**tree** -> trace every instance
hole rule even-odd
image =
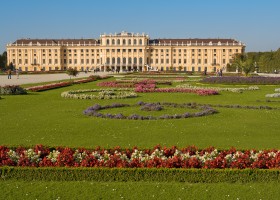
[[[10,63],[7,67],[7,69],[9,69],[13,71],[14,70],[14,66],[12,62],[10,62]]]
[[[179,71],[180,71],[184,68],[181,66],[178,67]]]
[[[254,61],[253,58],[248,58],[248,55],[246,54],[236,54],[233,60],[232,66],[243,71],[245,74],[245,76],[249,76],[248,75],[254,68],[254,64],[253,66]]]
[[[3,70],[7,65],[7,52],[6,51],[1,55],[0,56],[0,71],[2,69]]]
[[[66,72],[70,77],[71,80],[71,76],[76,77],[78,74],[79,73],[76,68],[68,68]]]

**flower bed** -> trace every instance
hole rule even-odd
[[[218,150],[213,147],[200,150],[195,146],[191,146],[180,149],[176,147],[172,147],[170,148],[157,146],[152,149],[145,149],[141,150],[136,147],[132,149],[122,149],[118,147],[111,149],[102,149],[98,147],[94,149],[87,149],[81,148],[75,149],[64,147],[51,148],[40,145],[37,145],[33,148],[26,148],[22,147],[14,148],[9,148],[5,146],[0,146],[0,166],[9,166],[52,167],[82,167],[133,168],[190,168],[223,169],[230,168],[243,169],[247,168],[268,169],[280,168],[280,151],[275,149],[271,150],[263,150],[258,151],[253,149],[249,150],[239,151],[233,148],[226,150]]]
[[[204,79],[200,82],[206,83],[217,84],[215,83],[232,84],[270,84],[274,84],[272,85],[280,84],[280,77],[209,77]]]
[[[195,117],[200,117],[214,114],[219,112],[215,110],[208,106],[199,106],[192,104],[187,104],[165,103],[149,103],[139,102],[136,105],[122,104],[115,103],[111,105],[107,105],[103,106],[96,104],[86,109],[84,112],[85,115],[103,118],[116,119],[138,120],[149,120],[170,119],[183,119]],[[177,107],[184,109],[185,108],[197,109],[201,110],[201,111],[194,113],[186,112],[182,114],[164,114],[158,117],[149,115],[150,116],[143,116],[136,114],[132,114],[128,116],[123,115],[122,113],[114,114],[107,113],[105,114],[98,112],[101,110],[116,108],[125,107],[131,107],[133,106],[141,106],[141,110],[150,111],[158,111],[163,110],[164,107]]]
[[[34,92],[38,92],[47,90],[52,89],[64,87],[69,86],[73,84],[73,82],[61,82],[57,83],[43,85],[35,86],[27,88],[27,90]]]
[[[257,86],[251,86],[247,88],[230,88],[214,87],[205,87],[195,86],[188,84],[181,84],[183,85],[178,85],[175,87],[179,88],[196,89],[209,89],[219,91],[227,91],[237,93],[242,93],[243,91],[250,90],[248,91],[253,90],[259,90],[259,87]]]
[[[90,82],[102,79],[105,79],[109,77],[103,76],[105,77],[95,76],[89,76],[88,78],[84,79],[77,80],[64,82],[55,83],[42,85],[30,87],[25,89],[32,91],[33,92],[38,92],[47,90],[52,89],[63,87],[69,86],[73,84],[87,83]]]
[[[275,93],[271,94],[268,94],[264,97],[273,98],[280,98],[280,93]],[[276,88],[278,89],[275,89],[275,92],[280,92],[280,88]]]
[[[17,85],[6,85],[4,86],[0,86],[0,94],[3,95],[16,95],[27,94],[26,90],[21,87]]]
[[[102,89],[87,89],[83,90],[76,90],[68,91],[61,93],[61,96],[65,98],[80,99],[116,99],[133,98],[139,96],[131,89],[112,89],[108,90]],[[85,94],[83,93],[88,93],[91,92],[98,92],[98,95],[90,94]]]
[[[138,87],[134,90],[137,92],[142,93],[152,92],[165,93],[194,93],[202,96],[215,95],[219,94],[218,91],[210,89],[197,89],[179,88],[152,88]]]

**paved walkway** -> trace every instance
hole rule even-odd
[[[17,85],[35,83],[46,82],[62,80],[69,79],[69,75],[68,75],[65,73],[62,73],[58,74],[40,74],[24,75],[20,75],[18,80],[16,76],[17,75],[12,75],[12,79],[8,79],[8,76],[6,75],[0,75],[0,86],[9,85]],[[104,72],[100,72],[96,73],[90,72],[87,73],[81,72],[75,77],[78,78],[88,77],[91,75],[106,75],[110,73]]]

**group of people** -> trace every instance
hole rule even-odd
[[[12,70],[10,69],[7,70],[8,78],[9,79],[13,78],[12,77]],[[17,70],[16,68],[15,73],[17,77],[18,80],[19,78],[20,71],[18,68]]]
[[[223,73],[223,70],[221,69],[217,69],[216,74],[216,76],[218,76],[222,77]]]

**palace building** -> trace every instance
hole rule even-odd
[[[226,69],[227,64],[231,62],[234,54],[245,52],[245,46],[242,42],[232,39],[199,39],[195,38],[191,39],[150,39],[147,34],[122,32],[117,34],[102,34],[99,39],[19,39],[12,43],[7,45],[7,55],[8,63],[13,63],[16,68],[25,71],[40,71],[65,70],[71,67],[82,71],[89,70],[112,70],[127,71],[136,70],[140,71],[153,70],[166,71],[164,70],[185,71],[206,71],[210,72],[219,69]]]

